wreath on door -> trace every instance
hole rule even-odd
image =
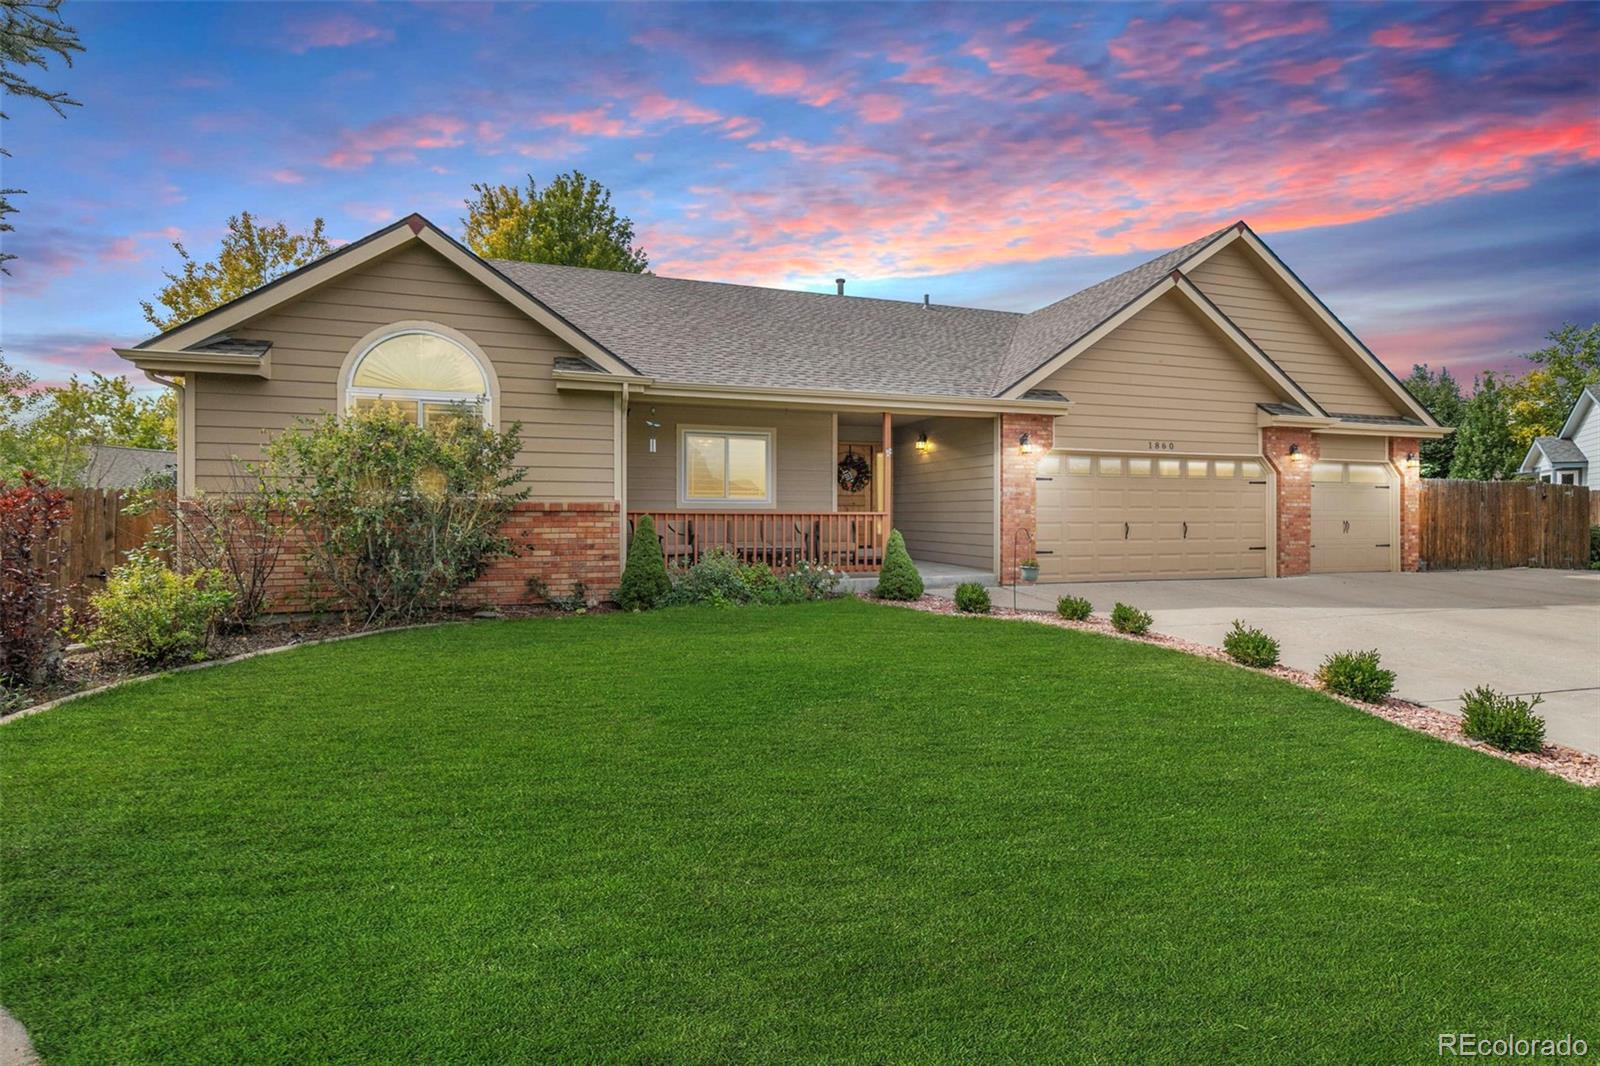
[[[837,468],[837,482],[840,488],[849,493],[861,492],[871,481],[871,467],[866,457],[856,455],[848,448],[846,456],[840,459]]]

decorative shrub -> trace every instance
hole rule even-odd
[[[42,685],[58,676],[63,648],[61,634],[67,591],[54,584],[62,562],[62,548],[58,534],[71,517],[71,508],[66,495],[29,471],[22,471],[17,483],[0,478],[0,685]]]
[[[1527,700],[1502,694],[1484,685],[1462,693],[1463,712],[1462,727],[1466,735],[1508,752],[1539,752],[1544,745],[1545,723],[1542,717],[1532,713],[1533,708],[1542,702],[1542,695],[1536,695]]]
[[[902,534],[897,530],[891,530],[877,584],[873,593],[876,598],[894,600],[915,600],[921,597],[924,591],[923,582],[905,547]]]
[[[305,540],[304,563],[310,588],[366,619],[411,617],[450,605],[455,592],[481,574],[491,560],[514,551],[499,529],[515,504],[529,494],[517,488],[524,471],[515,466],[520,423],[498,432],[469,416],[438,419],[425,428],[380,407],[372,411],[310,421],[275,438],[269,446],[270,472],[294,506],[292,518]]]
[[[1068,595],[1059,598],[1057,604],[1057,613],[1063,618],[1075,621],[1084,621],[1089,619],[1092,613],[1092,602],[1085,598]]]
[[[1110,617],[1113,627],[1120,632],[1133,635],[1144,635],[1149,629],[1153,620],[1150,614],[1118,601],[1114,607]]]
[[[88,643],[121,659],[155,666],[182,659],[203,659],[217,624],[232,606],[234,595],[223,572],[213,569],[181,574],[168,567],[153,553],[140,550],[131,554],[127,563],[113,569],[104,589],[91,597],[92,619],[87,635]]]
[[[677,575],[671,591],[659,602],[665,606],[708,604],[727,606],[750,604],[778,605],[824,599],[836,595],[840,581],[839,575],[831,571],[803,563],[790,573],[779,575],[763,564],[742,565],[727,549],[714,548],[703,555],[693,566]]]
[[[1377,703],[1387,698],[1394,689],[1395,673],[1382,668],[1379,653],[1375,650],[1357,652],[1343,652],[1329,655],[1317,670],[1316,679],[1331,692],[1364,702]]]
[[[1260,668],[1272,667],[1279,662],[1279,643],[1260,629],[1246,626],[1240,620],[1235,620],[1230,630],[1224,637],[1223,646],[1228,655],[1243,665]]]
[[[1590,527],[1590,541],[1589,560],[1592,568],[1600,564],[1600,525],[1596,525]]]
[[[956,586],[954,594],[954,601],[958,610],[967,613],[988,614],[991,610],[991,601],[987,590],[982,584],[975,582],[964,582]]]
[[[652,518],[649,514],[640,516],[634,531],[617,596],[619,604],[626,610],[643,610],[655,607],[673,588],[667,573],[658,535]]]
[[[178,505],[169,491],[141,491],[126,511],[133,514],[156,509],[167,519],[156,526],[149,545],[170,550],[180,544],[183,558],[196,568],[220,570],[234,598],[223,624],[238,628],[258,618],[264,611],[270,583],[284,551],[294,507],[276,480],[260,465],[235,462],[231,488],[221,493],[198,492]]]

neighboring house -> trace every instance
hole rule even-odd
[[[177,467],[177,453],[171,450],[99,445],[95,445],[84,475],[85,487],[105,489],[124,489],[152,487],[163,481],[175,483]]]
[[[1538,481],[1589,486],[1595,485],[1590,472],[1590,456],[1600,460],[1600,408],[1600,388],[1591,385],[1584,388],[1557,436],[1542,436],[1535,439],[1519,469],[1519,473],[1536,477]]]
[[[531,575],[557,590],[579,580],[595,591],[615,588],[629,531],[640,514],[652,513],[671,563],[720,544],[781,566],[805,558],[861,572],[877,568],[890,526],[901,529],[916,560],[1012,578],[1021,559],[1037,555],[1043,580],[1278,575],[1417,567],[1417,439],[1445,433],[1374,356],[1241,221],[1030,314],[783,290],[481,259],[416,214],[119,355],[180,391],[180,491],[226,488],[233,458],[256,459],[265,440],[303,417],[399,400],[423,423],[450,403],[472,402],[492,425],[519,421],[530,496],[508,531],[525,551],[496,565],[481,587],[493,599],[517,600]]]

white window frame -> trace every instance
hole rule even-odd
[[[685,510],[708,509],[742,510],[749,509],[774,509],[776,505],[776,430],[770,427],[710,426],[679,425],[677,437],[676,490],[678,507]],[[704,435],[762,439],[766,446],[766,496],[761,499],[692,498],[687,495],[687,467],[689,457],[686,441],[687,435]],[[724,473],[724,491],[726,487],[727,471],[725,462]]]
[[[1578,472],[1575,470],[1564,470],[1556,472],[1557,483],[1576,485],[1578,482]]]
[[[339,409],[342,414],[352,412],[358,399],[384,399],[415,404],[416,425],[423,425],[423,403],[465,404],[477,409],[485,426],[494,426],[498,420],[498,394],[497,379],[486,356],[478,346],[458,331],[434,323],[406,321],[394,323],[369,333],[347,355],[339,380],[340,393]],[[451,344],[467,355],[477,367],[487,391],[479,394],[455,393],[408,389],[381,389],[353,385],[353,379],[362,362],[379,345],[397,337],[412,334],[430,335]]]

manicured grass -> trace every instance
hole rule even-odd
[[[319,647],[137,686],[3,727],[1,999],[30,1029],[48,1062],[786,1060],[1433,1061],[1438,1031],[1600,1037],[1600,794],[1393,727],[1324,698],[1221,663],[1063,630],[841,602],[792,608],[685,611],[470,625]]]

